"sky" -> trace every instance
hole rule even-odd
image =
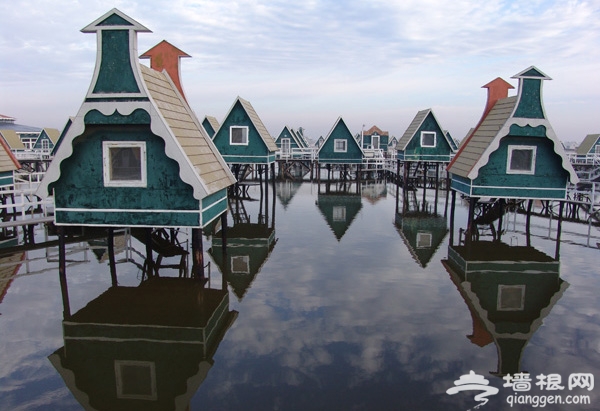
[[[200,119],[209,114],[222,121],[237,96],[250,101],[272,136],[277,137],[284,126],[303,127],[308,138],[325,137],[340,115],[355,134],[374,125],[400,138],[418,111],[431,107],[442,127],[459,140],[478,122],[485,106],[486,90],[480,87],[499,76],[517,86],[512,76],[533,65],[553,79],[544,83],[543,91],[546,114],[561,141],[581,141],[588,133],[600,133],[600,0],[513,1],[503,0],[383,0],[363,1],[341,0],[307,0],[302,2],[239,0],[143,0],[139,1],[55,0],[0,0],[4,4],[0,21],[0,113],[16,118],[18,124],[62,129],[69,117],[76,115],[90,84],[96,60],[96,35],[79,31],[115,7],[153,32],[137,34],[139,56],[164,39],[192,56],[181,60],[181,78],[188,102]]]

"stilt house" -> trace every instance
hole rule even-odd
[[[364,154],[359,144],[353,136],[343,119],[339,117],[334,124],[332,128],[319,147],[317,155],[319,163],[328,164],[362,164]]]
[[[590,164],[595,160],[596,164],[600,163],[600,134],[588,134],[582,142],[577,148],[576,153],[578,162],[583,161],[589,160]]]
[[[237,97],[222,123],[213,137],[213,141],[216,146],[223,157],[228,164],[256,164],[267,165],[274,164],[276,155],[277,147],[273,138],[268,132],[262,121],[249,101]]]
[[[298,149],[307,147],[306,143],[293,129],[286,125],[282,130],[279,135],[275,140],[275,142],[280,151],[282,156],[289,155],[293,149]]]
[[[476,128],[461,145],[458,152],[448,167],[451,177],[451,188],[470,197],[558,199],[566,199],[566,185],[578,183],[578,178],[569,160],[546,115],[542,99],[542,89],[543,81],[551,79],[536,67],[531,66],[512,77],[519,80],[517,96],[507,97],[509,88],[513,88],[500,78],[483,87],[488,87],[488,101],[481,120]]]
[[[137,33],[150,30],[114,8],[83,29],[83,33],[97,33],[98,43],[96,66],[91,84],[79,111],[66,131],[38,191],[41,198],[54,194],[56,225],[65,225],[171,227],[185,226],[203,227],[227,210],[227,188],[236,182],[224,161],[166,70],[160,72],[139,64],[137,53]]]
[[[398,155],[398,160],[403,161],[450,162],[455,151],[454,144],[441,126],[431,109],[426,109],[418,112],[411,123],[408,127],[403,135],[398,141],[396,148]]]
[[[362,132],[362,148],[376,149],[374,150],[380,149],[387,152],[390,137],[388,131],[384,131],[374,125],[369,130]]]

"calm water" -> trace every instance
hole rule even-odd
[[[205,262],[210,262],[210,283],[204,287],[186,280],[141,281],[144,247],[135,237],[117,236],[118,288],[113,289],[103,241],[69,243],[67,275],[71,317],[64,319],[56,247],[3,255],[0,306],[0,410],[161,409],[228,410],[468,410],[481,403],[474,399],[478,389],[447,394],[454,382],[471,371],[486,378],[498,390],[480,410],[533,409],[533,405],[508,405],[507,400],[517,395],[513,388],[503,386],[502,374],[529,373],[533,386],[521,395],[588,395],[591,405],[548,406],[544,409],[600,409],[600,387],[580,386],[568,391],[568,378],[574,374],[591,374],[600,380],[600,291],[598,229],[593,227],[588,245],[588,226],[564,223],[559,263],[554,261],[556,222],[533,218],[531,248],[525,247],[524,216],[511,214],[504,223],[503,245],[492,244],[488,235],[469,251],[457,245],[460,228],[466,225],[466,207],[457,200],[454,246],[449,250],[449,211],[444,219],[444,193],[440,192],[436,218],[433,192],[428,192],[428,215],[415,215],[413,202],[404,214],[393,184],[366,185],[358,195],[354,184],[345,193],[320,194],[316,184],[278,184],[274,200],[272,186],[261,202],[259,187],[250,187],[251,199],[232,205],[238,223],[230,213],[226,255],[222,251],[220,234],[204,233]],[[563,391],[541,390],[535,383],[538,375],[561,375]],[[177,269],[163,268],[160,276],[178,277]],[[163,258],[163,264],[179,264],[179,257]],[[186,231],[177,236],[188,247]],[[44,241],[45,234],[38,230],[37,241]],[[422,204],[420,192],[412,199]]]

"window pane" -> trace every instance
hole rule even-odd
[[[142,179],[141,158],[141,147],[110,147],[110,157],[111,171],[110,179],[113,181],[125,181],[140,180]]]
[[[231,142],[234,144],[246,144],[247,142],[246,135],[246,131],[247,129],[239,127],[235,127],[231,128]]]
[[[425,131],[422,135],[422,146],[426,146],[431,147],[435,146],[435,133],[425,133]]]
[[[152,381],[151,368],[144,365],[121,365],[122,396],[152,396]]]
[[[532,171],[533,150],[529,149],[514,149],[511,156],[510,167],[511,170],[526,171]]]

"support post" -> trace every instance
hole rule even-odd
[[[58,235],[59,266],[59,278],[63,303],[63,319],[67,319],[71,317],[69,296],[66,275],[66,255],[65,238],[64,227],[59,226],[57,227]]]
[[[201,279],[205,278],[204,272],[203,255],[202,228],[192,228],[192,253],[193,257],[192,272],[192,278]]]
[[[110,271],[112,286],[115,287],[118,285],[116,269],[115,255],[114,248],[114,230],[111,226],[108,230],[107,240],[108,246],[108,251]]]
[[[555,260],[559,261],[560,255],[560,245],[562,226],[563,215],[564,201],[560,201],[559,206],[558,226],[557,227],[556,247],[555,252]]]

